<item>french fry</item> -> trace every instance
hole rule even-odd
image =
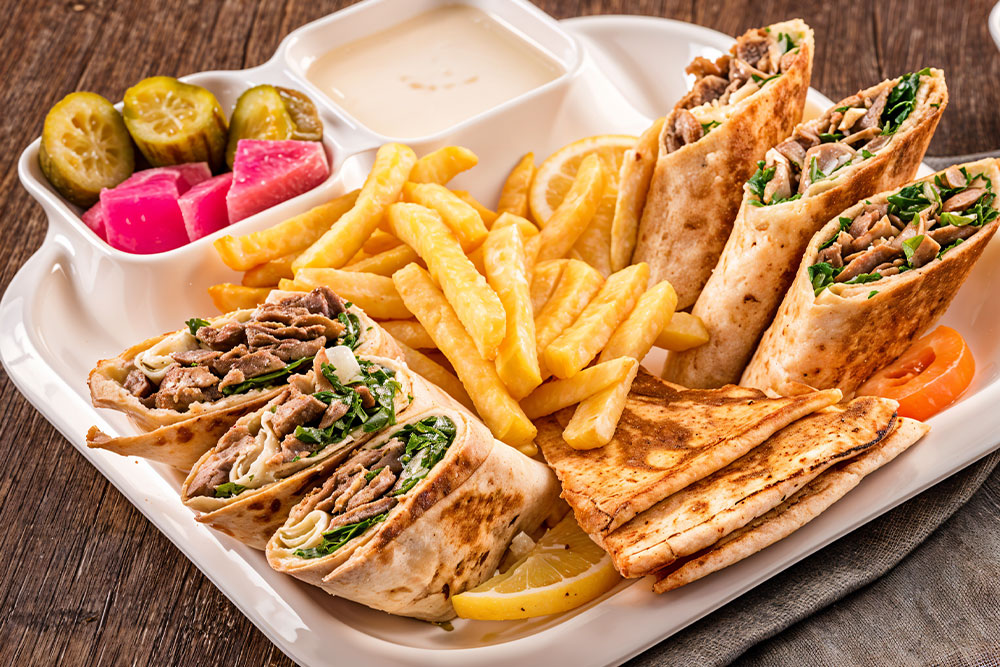
[[[283,291],[309,291],[311,288],[297,282],[293,279],[283,279],[285,278],[279,280],[278,286],[278,290]]]
[[[375,255],[402,245],[401,241],[390,233],[381,229],[376,229],[368,239],[363,243],[362,250],[369,255]]]
[[[559,259],[561,260],[548,260],[537,265],[534,269],[530,291],[533,312],[536,316],[552,295],[561,276],[565,265],[569,260]]]
[[[303,268],[322,267],[341,268],[359,251],[378,226],[388,205],[397,200],[416,160],[416,156],[410,148],[401,144],[389,143],[378,148],[374,165],[363,186],[354,206],[314,243],[305,250],[293,263],[294,272]]]
[[[635,247],[640,219],[658,155],[659,138],[665,118],[659,118],[640,136],[635,146],[626,152],[619,175],[618,192],[611,230],[610,253],[611,269],[616,272],[626,267],[630,262]]]
[[[346,301],[354,302],[371,317],[377,319],[407,319],[412,316],[403,303],[391,278],[377,274],[325,268],[306,268],[296,272],[294,283],[302,288],[311,289],[321,286],[327,286]]]
[[[508,392],[497,372],[495,365],[480,356],[473,340],[462,324],[451,304],[433,282],[429,272],[412,263],[394,274],[393,280],[405,304],[415,315],[453,366],[459,378],[469,393],[478,412],[495,437],[528,453],[534,448],[533,443],[537,430]]]
[[[477,210],[484,224],[489,230],[492,226],[499,214],[489,209],[483,205],[468,192],[463,190],[451,190],[454,194]]]
[[[656,338],[655,345],[669,351],[680,352],[702,345],[708,342],[710,334],[701,320],[696,316],[683,312],[675,312],[667,325]]]
[[[493,360],[504,337],[506,318],[500,299],[464,253],[458,241],[437,212],[417,204],[397,203],[388,208],[388,219],[396,236],[415,250],[426,263],[428,270],[442,290],[475,343],[480,355],[485,359]]]
[[[528,193],[536,170],[533,153],[529,152],[524,156],[513,169],[502,187],[497,208],[498,213],[511,213],[523,217],[527,216],[528,208]]]
[[[498,295],[506,313],[506,331],[496,357],[497,371],[512,397],[519,400],[528,394],[542,382],[540,375],[535,344],[535,330],[525,266],[523,237],[516,225],[508,225],[491,229],[484,245],[484,256],[487,279],[490,285]]]
[[[467,391],[458,378],[448,370],[429,357],[396,339],[403,352],[406,364],[413,371],[439,387],[469,410],[475,413],[475,407]]]
[[[313,244],[347,212],[353,208],[360,193],[355,190],[268,228],[240,236],[224,236],[214,240],[214,245],[222,260],[228,267],[238,271],[247,271],[263,263],[303,250]]]
[[[565,264],[558,282],[550,298],[536,315],[536,342],[543,379],[550,374],[545,363],[543,351],[577,320],[605,284],[604,278],[593,268],[578,260],[563,260]]]
[[[497,218],[491,229],[500,226],[516,226],[522,231],[522,237],[526,239],[539,233],[538,228],[532,223],[524,218],[510,214],[503,214]],[[468,257],[480,274],[485,275],[484,252],[484,247],[481,245],[468,253]],[[533,264],[533,257],[526,257],[527,263],[529,265]],[[528,274],[534,274],[530,270]]]
[[[253,308],[266,300],[273,287],[251,287],[226,283],[209,286],[208,292],[213,303],[220,312],[225,313],[240,309]]]
[[[296,255],[293,253],[261,264],[246,271],[241,281],[243,286],[254,287],[266,287],[276,285],[281,278],[293,278],[291,265]]]
[[[625,406],[628,394],[638,370],[639,362],[635,362],[630,371],[623,380],[608,387],[581,402],[563,432],[564,441],[575,449],[581,450],[597,448],[606,445],[613,437]]]
[[[579,167],[573,184],[564,199],[546,223],[540,234],[529,240],[529,246],[538,244],[537,250],[529,247],[529,252],[534,250],[538,261],[565,257],[591,221],[603,195],[606,181],[604,170],[598,155],[592,154],[585,157]]]
[[[677,295],[669,281],[662,281],[642,294],[629,316],[618,326],[599,356],[599,362],[622,357],[630,357],[641,362],[651,349],[658,337],[672,317],[677,303]]]
[[[446,146],[424,156],[417,161],[410,176],[409,180],[415,183],[434,183],[445,185],[457,175],[475,166],[478,162],[478,157],[469,149],[458,146]]]
[[[481,245],[487,236],[488,231],[476,209],[458,197],[445,187],[435,183],[407,183],[404,187],[403,193],[406,201],[419,204],[436,211],[458,239],[462,247],[466,252]]]
[[[617,359],[599,363],[584,369],[572,377],[564,380],[554,380],[541,385],[521,401],[521,407],[532,421],[580,402],[608,387],[625,379],[628,374],[633,373],[638,363],[634,358],[622,357]]]
[[[415,320],[383,320],[378,323],[384,329],[398,341],[412,348],[417,348],[432,349],[436,347],[434,341],[420,323]]]
[[[376,274],[389,277],[397,270],[412,262],[418,261],[418,256],[414,250],[407,245],[401,244],[396,247],[365,258],[344,267],[344,271],[351,271]]]
[[[586,366],[606,344],[617,327],[631,312],[640,296],[645,290],[649,276],[649,266],[641,262],[609,276],[595,298],[589,303],[573,324],[544,349],[543,358],[545,367],[559,378],[569,378]]]

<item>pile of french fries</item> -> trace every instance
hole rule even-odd
[[[419,159],[405,144],[382,145],[363,187],[262,231],[219,238],[214,244],[226,266],[244,273],[242,285],[226,283],[208,289],[221,312],[250,307],[265,300],[272,289],[305,290],[324,285],[363,309],[403,345],[408,365],[480,415],[495,437],[529,455],[536,455],[534,419],[577,404],[563,436],[570,445],[583,450],[605,445],[613,435],[640,361],[654,345],[679,351],[706,341],[708,336],[698,319],[675,311],[676,293],[667,281],[650,286],[648,265],[631,265],[606,277],[582,260],[566,258],[591,221],[609,180],[600,160],[592,155],[583,159],[569,193],[547,221],[529,221],[528,193],[536,167],[530,154],[518,163],[503,186],[496,212],[489,209],[463,191],[447,189],[447,182],[479,161],[467,148],[448,146]]]

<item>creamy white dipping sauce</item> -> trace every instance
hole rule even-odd
[[[345,110],[374,131],[394,137],[416,137],[434,134],[558,78],[564,72],[556,62],[499,21],[478,9],[462,5],[449,5],[421,14],[388,29],[338,47],[320,56],[307,70],[307,78]]]

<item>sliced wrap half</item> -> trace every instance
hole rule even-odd
[[[653,587],[654,592],[661,593],[680,587],[742,560],[788,536],[818,516],[860,483],[863,478],[888,463],[924,436],[930,427],[918,421],[906,418],[898,418],[896,426],[886,438],[855,458],[834,465],[778,506],[731,533],[704,551],[678,561],[656,573],[657,580]]]
[[[574,411],[571,407],[538,421],[538,444],[548,464],[556,471],[562,485],[562,494],[573,509],[579,525],[599,544],[604,536],[668,496],[734,461],[797,419],[840,401],[840,391],[808,392],[792,398],[769,398],[761,391],[732,386],[714,390],[688,390],[641,371],[633,383],[612,441],[604,447],[588,450],[573,449],[561,436]]]
[[[495,440],[483,424],[463,411],[436,407],[407,418],[356,450],[323,484],[293,509],[286,523],[272,537],[265,552],[272,567],[331,593],[394,614],[438,621],[455,617],[450,597],[475,586],[492,575],[515,533],[538,528],[558,496],[558,483],[548,467]]]
[[[763,159],[767,150],[789,135],[801,119],[811,73],[814,46],[812,30],[802,21],[797,19],[749,31],[737,39],[731,54],[720,57],[715,63],[699,56],[686,70],[698,77],[692,89],[668,115],[661,130],[657,161],[644,205],[632,263],[647,262],[651,269],[651,282],[669,280],[678,294],[677,308],[683,310],[693,304],[709,277],[729,237],[742,199],[742,185],[752,175],[757,161]]]
[[[906,184],[914,177],[948,99],[943,72],[929,69],[883,82],[835,104],[819,118],[800,124],[788,139],[769,150],[744,188],[743,202],[722,256],[691,312],[703,321],[711,336],[708,344],[669,355],[663,377],[687,387],[715,387],[738,382],[762,335],[773,320],[810,239],[832,217],[865,197]]]
[[[322,350],[315,356],[314,369],[306,378],[295,381],[260,409],[241,418],[193,467],[180,491],[183,503],[199,512],[197,519],[255,548],[263,549],[271,535],[282,525],[292,507],[331,472],[352,450],[409,414],[435,405],[456,406],[454,400],[395,360],[376,357],[355,357],[346,345]]]
[[[848,397],[875,372],[897,358],[944,313],[1000,224],[996,191],[1000,184],[1000,171],[992,158],[941,171],[900,189],[871,197],[846,210],[811,239],[790,289],[742,376],[741,384],[782,393],[792,392],[803,386],[841,389]]]
[[[208,320],[191,319],[184,329],[152,338],[126,350],[116,358],[100,361],[88,378],[93,405],[124,412],[144,434],[112,438],[93,426],[87,434],[87,445],[166,463],[186,471],[242,416],[257,409],[281,392],[291,379],[308,374],[315,354],[325,347],[345,343],[360,354],[400,359],[404,358],[397,344],[384,330],[354,306],[348,308],[329,288],[318,288],[309,293],[272,291],[267,302],[256,308],[237,311]]]
[[[874,397],[860,397],[849,403],[825,408],[789,425],[733,463],[669,496],[607,536],[604,545],[622,576],[639,577],[656,572],[678,559],[698,552],[777,506],[832,465],[858,455],[881,441],[894,427],[897,402]]]

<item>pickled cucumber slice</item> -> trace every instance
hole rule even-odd
[[[86,208],[97,202],[101,188],[112,188],[130,176],[134,169],[134,153],[130,137],[120,114],[109,101],[97,94],[88,92],[76,92],[68,95],[52,107],[45,118],[39,154],[39,160],[42,171],[54,188],[70,202]]]
[[[227,163],[231,167],[239,139],[286,140],[306,140],[317,141],[322,138],[322,125],[312,101],[304,94],[296,90],[263,84],[249,89],[241,95],[232,114],[226,154]]]
[[[316,108],[311,99],[300,91],[288,88],[275,86],[275,87],[285,104],[295,126],[292,139],[304,141],[321,141],[323,132],[323,127]]]
[[[124,121],[136,144],[152,166],[165,166],[190,162],[207,161],[214,171],[220,170],[223,164],[227,137],[227,123],[221,105],[211,92],[200,86],[184,83],[172,77],[157,76],[144,79],[125,92],[123,113]]]

